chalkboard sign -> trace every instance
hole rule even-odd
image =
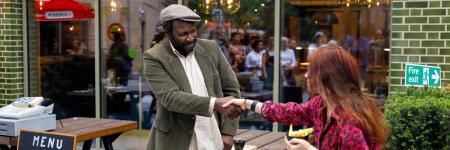
[[[49,132],[38,131],[28,130],[22,130],[21,128],[19,135],[18,146],[18,150],[75,150],[76,148],[75,136],[73,135],[57,133]]]

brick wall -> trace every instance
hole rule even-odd
[[[0,3],[0,107],[10,102],[15,99],[24,95],[24,79],[23,66],[24,68],[23,59],[23,44],[22,33],[23,35],[22,26],[22,0],[1,0]]]
[[[448,87],[450,83],[450,0],[394,0],[392,3],[391,49],[390,54],[390,80],[391,92],[398,92],[405,91],[405,87],[400,86],[405,84],[404,77],[405,63],[410,63],[436,66],[440,66],[441,68],[442,87]]]

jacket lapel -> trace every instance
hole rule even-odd
[[[214,73],[212,69],[210,57],[207,55],[205,49],[202,48],[199,44],[199,42],[197,42],[195,47],[194,54],[196,58],[202,73],[207,91],[208,91],[209,96],[215,96],[214,93],[214,91],[211,91],[214,89],[213,84],[213,77]]]
[[[169,42],[169,41],[167,38],[163,40],[161,44],[163,44],[166,49],[168,61],[171,67],[174,74],[175,75],[173,79],[178,80],[179,83],[181,83],[181,85],[179,85],[182,91],[189,92],[187,93],[192,93],[191,87],[190,86],[189,81],[187,77],[184,69],[178,57],[174,54]]]

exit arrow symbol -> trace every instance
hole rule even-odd
[[[437,84],[438,83],[439,75],[437,71],[435,70],[434,69],[434,74],[432,75],[432,79],[436,80],[435,81],[434,84]]]

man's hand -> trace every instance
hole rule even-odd
[[[227,135],[221,134],[223,135],[221,135],[224,147],[224,150],[231,150],[232,147],[234,142],[233,141],[233,136]]]
[[[235,105],[234,104],[227,107],[223,107],[222,105],[234,98],[230,96],[229,97],[217,98],[214,105],[214,110],[217,111],[225,117],[231,118],[235,118],[239,116],[242,110],[239,106]]]

